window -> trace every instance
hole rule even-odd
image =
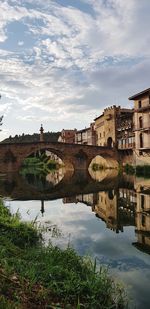
[[[142,103],[140,99],[138,102],[138,108],[141,108],[142,107]]]
[[[142,132],[139,137],[140,141],[140,148],[143,148],[143,137]]]
[[[144,209],[144,195],[141,195],[141,208]]]
[[[143,120],[141,115],[139,118],[139,127],[142,128],[143,126]]]
[[[146,222],[146,218],[144,214],[142,214],[142,220],[141,220],[142,222],[142,226],[145,226]]]

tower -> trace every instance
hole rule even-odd
[[[40,142],[43,142],[44,140],[44,132],[43,125],[41,123],[40,132]]]

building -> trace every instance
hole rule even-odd
[[[120,150],[132,150],[135,146],[135,136],[133,130],[133,119],[134,111],[133,109],[119,108],[117,113],[116,126],[117,148]]]
[[[150,88],[147,89],[130,97],[129,96],[129,100],[133,100],[134,102],[134,122],[135,142],[135,149],[134,153],[135,157],[136,165],[150,164]]]
[[[58,139],[58,142],[69,143],[75,143],[75,134],[77,130],[76,129],[72,130],[68,130],[64,129],[61,131],[61,133]]]
[[[114,105],[110,107],[105,109],[104,110],[103,114],[96,118],[95,119],[95,127],[97,144],[98,146],[102,146],[115,147],[119,149],[132,149],[134,144],[133,122],[133,110],[131,109],[122,108],[119,106],[117,107]]]
[[[96,145],[96,134],[94,126],[94,123],[92,123],[91,122],[90,127],[77,131],[76,130],[75,137],[75,143],[79,144],[92,145]]]

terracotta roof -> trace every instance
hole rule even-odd
[[[77,131],[76,134],[79,133],[85,132],[91,129],[90,128],[90,127],[86,128],[85,128]]]
[[[144,90],[143,91],[136,94],[128,98],[130,100],[134,100],[139,98],[143,95],[147,93],[148,94],[149,93],[150,95],[150,88],[148,88]]]
[[[104,117],[104,113],[94,119],[94,121],[102,117],[103,115]]]

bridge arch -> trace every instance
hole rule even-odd
[[[72,171],[73,167],[72,163],[68,160],[67,159],[64,153],[58,149],[54,148],[50,146],[40,145],[40,146],[39,148],[39,144],[38,146],[33,149],[34,148],[29,149],[24,155],[20,163],[20,167],[21,165],[22,164],[24,159],[30,156],[35,153],[39,152],[46,151],[50,152],[57,156],[57,157],[61,159],[62,163],[67,169],[71,169]]]
[[[116,168],[118,167],[118,163],[116,159],[114,159],[107,155],[103,156],[104,155],[96,155],[91,161],[89,165],[89,168],[92,168],[92,166],[99,166],[100,170],[102,168],[106,169],[105,168],[107,169],[108,168]]]

